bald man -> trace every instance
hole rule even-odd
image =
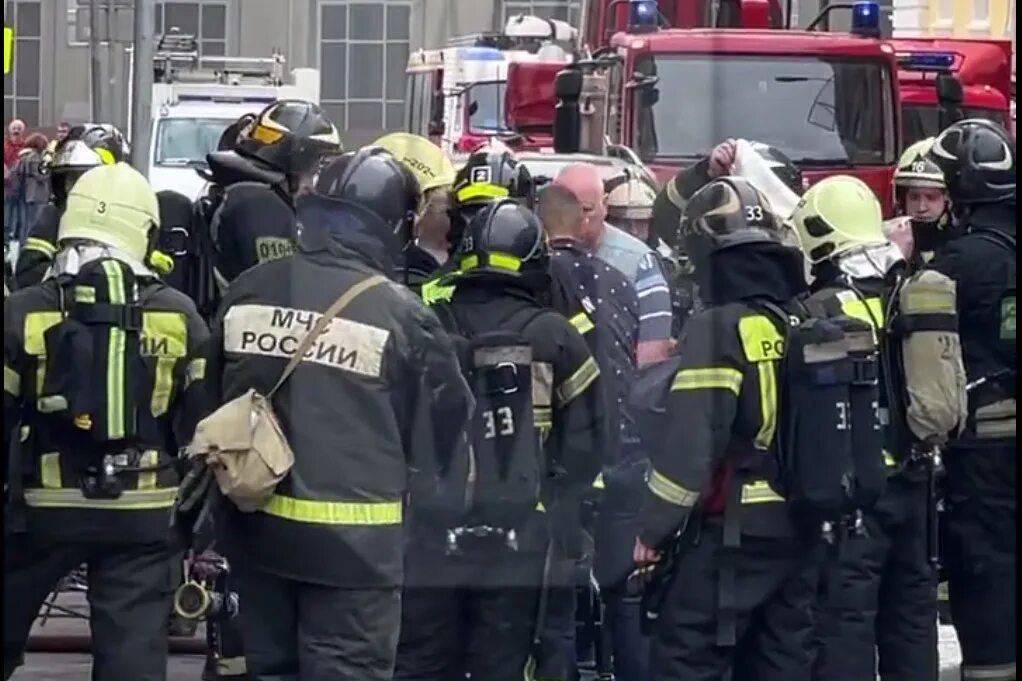
[[[607,212],[604,197],[602,176],[592,164],[580,163],[566,166],[552,184],[570,191],[580,202],[584,217],[575,237],[584,248],[623,273],[632,284],[639,298],[639,339],[636,355],[639,366],[655,363],[667,358],[671,350],[672,311],[670,293],[660,262],[655,252],[640,240],[605,222]]]

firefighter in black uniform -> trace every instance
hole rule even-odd
[[[121,133],[112,125],[84,124],[71,129],[68,134],[55,148],[52,160],[48,167],[51,185],[52,200],[41,210],[35,223],[31,227],[16,263],[14,280],[17,288],[24,287],[39,283],[52,263],[57,248],[56,244],[60,217],[64,210],[69,193],[78,178],[93,167],[128,161],[128,146]]]
[[[873,679],[878,668],[882,680],[931,681],[937,677],[936,574],[927,549],[929,463],[898,444],[898,436],[888,438],[886,461],[890,470],[885,494],[864,517],[866,535],[847,542],[841,568],[844,591],[837,602],[826,602],[828,624],[836,620],[838,627],[820,627],[813,678],[817,681],[852,681]],[[848,176],[832,176],[809,188],[791,219],[808,260],[812,263],[813,286],[805,304],[820,318],[848,315],[881,330],[887,326],[888,300],[906,266],[901,251],[884,237],[881,206],[872,190],[859,179]],[[882,378],[881,385],[905,384],[901,375]],[[888,361],[883,365],[895,371],[899,364]]]
[[[1017,469],[1015,404],[1016,394],[1015,286],[1016,266],[1016,171],[1014,142],[1000,126],[985,120],[966,120],[954,124],[939,135],[929,154],[945,176],[958,235],[937,251],[929,266],[956,281],[962,348],[970,386],[970,422],[965,434],[946,452],[945,504],[946,532],[945,557],[952,617],[963,652],[963,678],[1005,681],[1016,678],[1016,473]]]
[[[462,236],[471,218],[491,202],[502,198],[513,198],[532,210],[535,202],[535,186],[531,175],[525,165],[518,162],[510,149],[498,142],[473,152],[456,174],[449,211],[450,225],[448,240],[452,255],[459,249]],[[428,305],[441,301],[450,300],[455,288],[454,281],[457,277],[458,260],[452,257],[427,281],[421,285],[422,300]]]
[[[447,681],[465,676],[492,681],[517,681],[538,667],[564,662],[561,649],[533,650],[534,637],[544,632],[546,578],[555,562],[577,558],[581,533],[578,515],[580,499],[590,488],[600,469],[605,424],[596,364],[581,336],[562,315],[543,307],[536,298],[549,289],[549,251],[541,225],[533,212],[509,199],[498,199],[478,212],[467,227],[457,256],[460,274],[452,302],[438,305],[438,313],[468,338],[506,331],[522,338],[531,346],[532,418],[542,446],[532,457],[540,456],[546,475],[540,490],[541,502],[517,530],[517,545],[500,544],[484,551],[470,543],[452,554],[445,542],[445,528],[425,521],[414,526],[403,603],[401,637],[395,679],[401,681]],[[502,417],[499,430],[511,436],[514,426]]]
[[[763,197],[742,178],[724,177],[696,192],[687,205],[680,230],[707,308],[690,318],[680,344],[680,368],[673,381],[667,408],[668,434],[653,455],[642,532],[636,543],[635,560],[641,565],[667,560],[659,569],[668,571],[666,590],[653,631],[652,680],[721,681],[733,667],[735,680],[777,681],[808,678],[810,663],[808,646],[818,577],[818,548],[793,522],[786,502],[771,488],[770,453],[777,427],[780,368],[784,342],[775,324],[754,305],[759,299],[784,307],[805,289],[802,254],[784,246],[781,228]]]
[[[54,273],[39,284],[15,291],[5,302],[4,345],[4,441],[21,432],[19,478],[10,482],[22,486],[28,532],[6,537],[4,593],[4,674],[9,679],[44,598],[71,569],[87,564],[93,643],[93,678],[103,681],[160,681],[166,678],[173,564],[178,558],[168,542],[168,522],[179,478],[174,463],[179,447],[189,442],[196,418],[205,363],[196,355],[208,332],[190,300],[162,282],[143,264],[153,244],[158,223],[157,199],[144,177],[123,163],[95,168],[81,177],[70,192],[60,223]]]
[[[432,471],[439,455],[452,456],[463,436],[472,401],[449,340],[435,318],[407,288],[386,280],[395,257],[408,237],[419,199],[419,189],[412,174],[383,149],[371,147],[341,156],[320,173],[314,193],[297,202],[301,231],[296,254],[251,268],[231,284],[214,327],[208,376],[216,405],[255,389],[266,395],[311,325],[346,291],[353,296],[273,399],[274,410],[295,453],[295,465],[262,510],[243,514],[229,504],[217,519],[220,547],[230,561],[242,608],[240,614],[248,673],[255,679],[343,679],[349,681],[390,681],[400,621],[405,498],[419,471]]]

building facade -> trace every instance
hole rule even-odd
[[[1015,0],[894,0],[894,30],[896,35],[907,37],[943,36],[959,38],[981,38],[1012,39],[1014,49],[1015,33]],[[1015,60],[1013,55],[1013,74],[1015,66]]]
[[[500,28],[509,16],[524,13],[566,20],[577,25],[580,0],[170,0],[157,2],[155,29],[158,34],[173,27],[198,37],[204,55],[268,56],[274,48],[284,54],[290,67],[313,67],[321,70],[321,102],[345,135],[350,146],[374,139],[381,132],[404,126],[405,68],[410,50],[442,46],[451,37]],[[90,0],[5,0],[4,24],[16,28],[14,71],[4,79],[4,117],[22,117],[30,126],[51,127],[60,121],[83,122],[90,118]],[[101,77],[109,87],[100,107],[102,119],[126,126],[130,55],[124,50],[132,35],[131,0],[100,0],[101,7],[114,6],[113,13],[103,10],[95,23],[101,40]],[[792,6],[796,25],[806,25],[816,14],[822,0],[797,0]],[[840,29],[845,20],[838,17],[831,27]],[[998,0],[965,0],[969,2],[997,4]],[[104,40],[113,34],[113,46]]]

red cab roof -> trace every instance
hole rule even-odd
[[[796,31],[769,29],[667,29],[647,34],[634,34],[618,33],[611,39],[612,46],[661,53],[708,53],[790,55],[809,54],[813,55],[868,56],[893,56],[894,49],[884,42],[840,33]]]

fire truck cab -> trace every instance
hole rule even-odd
[[[407,70],[407,131],[431,138],[455,160],[466,155],[488,139],[497,138],[517,148],[534,149],[550,148],[553,133],[548,126],[532,130],[509,128],[505,115],[508,75],[525,63],[551,74],[544,81],[549,88],[554,74],[572,61],[577,31],[564,22],[531,16],[518,15],[510,18],[501,33],[476,35],[452,39],[446,48],[418,51],[410,55]]]
[[[656,1],[634,0],[626,4],[631,11],[626,31],[615,32],[608,45],[558,75],[556,112],[557,150],[598,152],[609,143],[629,147],[663,179],[707,155],[718,142],[732,137],[754,140],[777,147],[802,167],[809,182],[838,173],[854,174],[869,184],[890,210],[892,198],[891,181],[901,147],[896,50],[879,38],[879,9],[874,2],[854,3],[852,34],[770,29],[770,2],[746,0],[746,6],[761,8],[761,29],[660,29]]]

